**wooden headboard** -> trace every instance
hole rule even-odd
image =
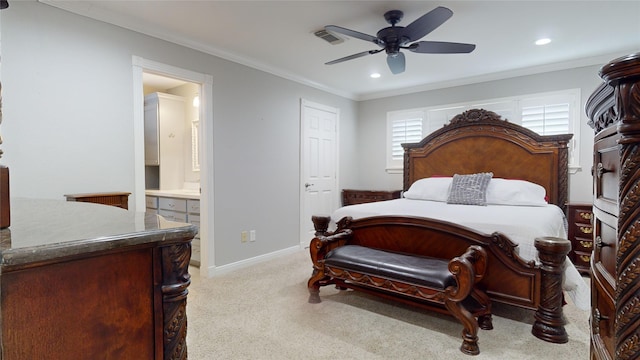
[[[419,143],[404,144],[404,191],[408,189],[413,182],[419,179],[434,176],[451,176],[455,174],[469,174],[481,172],[492,172],[496,178],[505,178],[525,180],[541,185],[546,189],[549,203],[555,204],[563,208],[568,198],[568,143],[573,134],[542,136],[528,129],[503,119],[496,113],[481,109],[472,109],[454,117],[449,124],[427,136]]]

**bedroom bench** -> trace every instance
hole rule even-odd
[[[432,257],[409,255],[356,245],[342,245],[331,249],[314,267],[314,271],[308,283],[309,303],[320,303],[319,287],[333,283],[340,289],[350,288],[385,297],[389,296],[395,300],[401,299],[405,302],[439,312],[451,314],[463,324],[461,352],[472,355],[479,354],[477,328],[492,329],[490,300],[486,294],[473,285],[482,278],[486,268],[487,254],[483,248],[473,244],[461,255],[452,259],[441,259]],[[311,251],[325,248],[328,243],[345,242],[352,234],[351,229],[329,236],[318,236],[311,241]]]

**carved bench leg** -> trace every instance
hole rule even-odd
[[[491,300],[485,292],[478,289],[474,287],[471,296],[480,304],[481,308],[480,314],[478,317],[478,323],[480,328],[484,330],[493,330],[492,320],[491,305]]]
[[[445,306],[464,326],[462,333],[463,341],[460,350],[464,353],[470,355],[475,355],[479,354],[478,339],[477,332],[478,334],[478,323],[473,315],[466,309],[463,306],[460,302],[454,302],[449,300],[445,300]]]
[[[479,327],[484,330],[492,330],[493,328],[492,321],[492,317],[491,313],[486,315],[482,315],[478,317],[478,319]]]
[[[542,274],[541,285],[541,300],[540,305],[535,314],[535,321],[532,330],[532,334],[542,340],[554,343],[564,343],[568,342],[568,336],[564,327],[565,323],[563,312],[563,299],[562,282],[564,273],[564,269],[567,253],[571,250],[571,245],[568,240],[554,237],[535,238],[535,245],[538,250],[541,263]]]
[[[314,270],[311,277],[308,281],[308,289],[310,294],[308,302],[311,303],[320,303],[321,301],[319,295],[320,281],[324,279],[326,274],[322,271],[315,269]]]

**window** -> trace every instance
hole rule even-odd
[[[468,109],[481,108],[495,112],[508,121],[521,125],[541,135],[551,135],[572,133],[573,137],[569,145],[569,164],[570,170],[575,171],[579,166],[579,125],[580,117],[578,113],[580,94],[580,89],[571,89],[562,91],[472,102],[434,107],[388,112],[387,117],[388,126],[387,139],[387,171],[391,173],[401,172],[403,165],[403,152],[402,143],[419,142],[422,138],[441,127],[449,123],[452,117]]]
[[[552,105],[544,105],[522,108],[522,125],[542,135],[553,135],[567,133],[569,126],[568,122],[569,104],[556,104]]]
[[[390,134],[387,140],[388,147],[387,164],[388,168],[403,168],[404,150],[402,146],[403,143],[410,143],[419,142],[423,137],[424,111],[419,110],[417,111],[403,111],[388,114],[388,134]]]

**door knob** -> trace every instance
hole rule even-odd
[[[315,184],[305,183],[305,189],[309,188],[309,187],[314,185]]]

